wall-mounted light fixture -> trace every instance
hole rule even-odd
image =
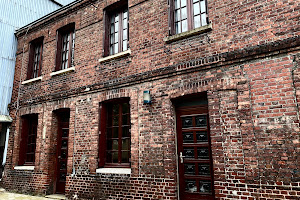
[[[151,104],[151,99],[150,92],[151,91],[147,90],[143,92],[143,98],[144,104]]]

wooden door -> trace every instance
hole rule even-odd
[[[197,200],[202,199],[209,200],[214,199],[213,178],[212,155],[211,157],[210,137],[208,119],[208,110],[207,105],[202,106],[181,107],[176,109],[177,119],[178,160],[179,174],[179,180],[180,200]]]
[[[67,166],[68,150],[68,146],[69,126],[69,113],[59,113],[60,117],[58,117],[59,121],[58,122],[58,128],[57,149],[57,156],[56,185],[56,193],[63,193],[65,192],[65,188],[67,172]]]

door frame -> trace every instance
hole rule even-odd
[[[208,196],[210,198],[208,199],[215,199],[214,182],[213,160],[212,157],[212,148],[210,133],[209,115],[208,104],[206,93],[200,93],[202,94],[197,94],[187,95],[187,97],[180,97],[172,100],[173,104],[174,104],[175,120],[175,128],[176,132],[175,137],[176,152],[177,182],[178,195],[178,199],[183,199],[182,197],[184,190],[184,179],[182,179],[180,174],[184,169],[182,165],[180,168],[180,159],[179,150],[180,152],[179,143],[179,128],[182,130],[181,126],[179,127],[179,123],[178,121],[183,112],[190,112],[194,111],[200,113],[200,115],[203,113],[199,112],[199,109],[204,110],[203,115],[204,113],[207,117],[207,129],[208,135],[209,157],[210,170],[211,174],[210,176],[212,193],[211,195],[207,196],[203,195],[203,199],[207,199]],[[199,197],[194,197],[188,199],[194,200],[199,199]],[[198,99],[199,103],[194,99]],[[203,99],[204,101],[206,103],[203,103]],[[190,106],[187,104],[191,104]]]
[[[69,147],[70,129],[70,109],[66,108],[67,109],[61,109],[54,111],[54,112],[56,116],[56,134],[55,153],[55,159],[54,174],[53,181],[54,179],[53,185],[54,183],[54,193],[64,194],[65,192],[66,181],[65,183],[63,192],[58,192],[58,184],[60,172],[59,165],[60,161],[59,158],[59,154],[61,154],[61,148],[60,150],[62,143],[63,129],[68,129],[68,137],[66,157],[66,176],[67,176],[68,156]],[[61,115],[65,113],[67,116],[68,114],[68,122],[63,122],[62,119]],[[67,124],[67,127],[65,127],[66,125],[64,124]]]

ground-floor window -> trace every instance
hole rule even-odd
[[[38,116],[37,114],[29,114],[31,115],[26,115],[21,117],[22,124],[21,129],[21,135],[19,155],[19,165],[34,165],[35,159],[36,139],[37,134]]]
[[[100,104],[100,127],[99,157],[99,167],[130,167],[130,145],[131,141],[130,126],[130,111],[129,98],[124,98],[120,99],[106,102]]]

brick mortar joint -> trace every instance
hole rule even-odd
[[[68,91],[64,91],[59,93],[45,95],[39,98],[43,100],[38,100],[38,98],[33,99],[26,99],[20,102],[20,105],[24,106],[28,100],[31,101],[30,104],[37,104],[37,103],[51,100],[54,101],[60,99],[67,98],[81,94],[87,94],[110,90],[111,89],[116,89],[137,84],[142,83],[148,81],[152,81],[174,76],[193,72],[197,70],[204,70],[208,68],[213,68],[220,67],[235,63],[241,62],[245,62],[250,60],[260,58],[256,56],[267,57],[266,53],[270,54],[275,53],[275,55],[282,54],[291,51],[296,50],[292,47],[300,47],[300,36],[296,36],[296,37],[269,43],[268,44],[253,46],[245,49],[234,51],[222,53],[215,55],[189,61],[168,66],[154,70],[117,79],[107,81],[103,83],[97,83],[90,85],[72,89]],[[192,67],[184,70],[178,70],[178,66],[191,65],[192,62]],[[262,45],[265,51],[254,54]],[[84,89],[88,87],[92,88],[89,92],[85,92]],[[197,63],[197,62],[201,64],[193,67],[193,63]],[[205,64],[202,65],[202,60],[206,60]],[[287,47],[280,48],[286,44]],[[293,41],[297,42],[294,44],[291,42]],[[272,46],[275,49],[271,49]],[[101,86],[98,89],[97,86]]]

